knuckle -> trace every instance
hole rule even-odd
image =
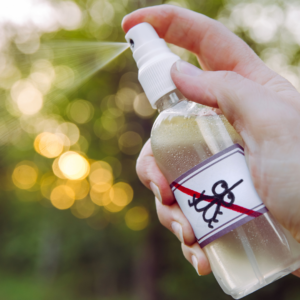
[[[235,72],[231,71],[221,71],[220,73],[224,80],[226,81],[230,81],[239,82],[243,80],[244,78],[244,77]]]

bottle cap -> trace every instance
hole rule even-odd
[[[172,65],[181,58],[170,51],[164,39],[160,38],[152,26],[147,23],[142,23],[135,26],[129,30],[125,37],[130,46],[131,49],[139,70],[138,74],[138,78],[144,90],[147,97],[153,108],[156,108],[155,104],[157,100],[166,94],[176,89],[176,87],[171,78],[170,72]]]

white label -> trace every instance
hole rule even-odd
[[[245,160],[243,148],[239,145],[235,144],[216,154],[191,169],[182,175],[171,184],[171,188],[178,203],[191,225],[200,246],[203,247],[218,238],[268,211],[259,197],[253,185],[251,177]]]

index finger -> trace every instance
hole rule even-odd
[[[156,162],[152,151],[150,139],[149,139],[144,146],[138,158],[136,168],[138,176],[142,183],[147,187],[152,190],[158,200],[162,202],[165,205],[170,205],[175,202],[174,196],[167,180],[160,170]]]
[[[122,25],[125,32],[134,26],[143,22],[148,22],[153,26],[161,38],[164,38],[168,42],[184,48],[196,54],[203,69],[216,71],[221,70],[233,71],[243,76],[260,84],[264,84],[276,76],[277,74],[270,70],[253,51],[248,45],[219,22],[203,15],[189,10],[170,5],[160,5],[151,7],[140,9],[126,16],[123,20]]]

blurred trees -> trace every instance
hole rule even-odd
[[[17,299],[184,299],[195,297],[229,299],[221,290],[212,275],[199,278],[193,269],[184,259],[177,239],[158,223],[152,194],[139,182],[135,172],[135,162],[141,147],[149,137],[156,113],[150,107],[137,79],[137,69],[129,50],[125,51],[124,36],[120,24],[124,15],[139,8],[163,3],[158,0],[130,1],[96,0],[80,1],[14,1],[7,12],[0,14],[0,68],[1,108],[0,123],[1,167],[0,236],[1,240],[0,259],[0,299],[12,300]],[[300,5],[291,1],[177,0],[167,2],[197,11],[219,20],[242,37],[273,69],[283,75],[299,89],[299,23]],[[290,276],[248,297],[259,299],[272,296],[278,299],[297,299],[300,292],[294,277]],[[182,58],[197,64],[196,58],[183,49],[170,45]],[[14,5],[19,5],[19,16],[15,11]]]

